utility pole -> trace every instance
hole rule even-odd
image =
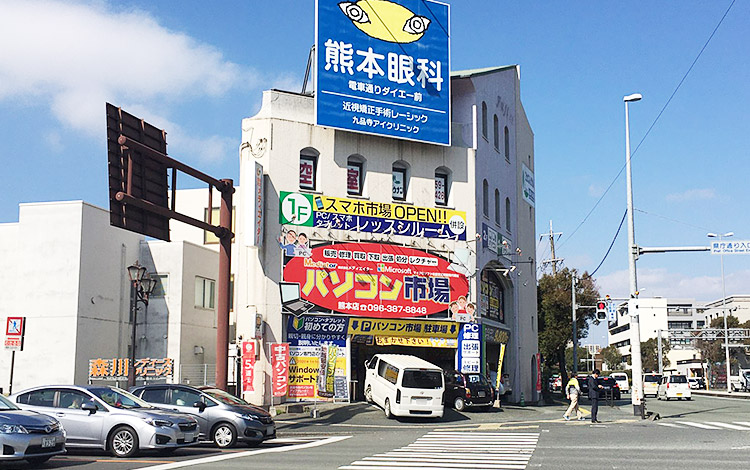
[[[556,274],[557,270],[557,263],[564,260],[556,258],[555,247],[555,236],[561,236],[563,232],[554,232],[552,226],[552,220],[550,220],[550,229],[548,234],[540,234],[540,241],[545,237],[549,238],[550,247],[551,251],[551,259],[541,261],[542,264],[551,264],[553,274]]]
[[[573,349],[573,376],[576,377],[578,370],[578,354],[577,347],[578,349],[577,332],[577,315],[576,292],[576,288],[577,280],[574,272],[572,279],[572,327]]]

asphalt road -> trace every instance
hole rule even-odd
[[[314,420],[307,415],[281,415],[277,417],[279,439],[265,443],[257,448],[239,448],[221,452],[207,444],[195,448],[183,449],[166,457],[148,453],[129,460],[115,459],[103,452],[75,451],[53,459],[43,468],[96,469],[116,470],[127,469],[167,470],[176,468],[229,470],[251,468],[316,470],[320,469],[369,470],[377,468],[442,468],[503,468],[598,469],[607,468],[648,469],[658,468],[701,469],[746,469],[750,460],[750,400],[696,397],[691,401],[647,401],[648,410],[659,414],[660,420],[641,420],[634,416],[627,394],[615,407],[600,407],[600,425],[593,425],[588,421],[564,421],[561,417],[565,407],[562,402],[550,406],[534,407],[505,407],[487,412],[471,411],[460,413],[450,410],[442,420],[409,419],[387,420],[379,408],[364,404],[320,408],[320,416]],[[2,469],[30,469],[29,464],[1,464]]]

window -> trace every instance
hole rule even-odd
[[[507,126],[505,126],[504,129],[504,146],[505,158],[509,163],[510,161],[510,143],[509,130]]]
[[[499,123],[497,115],[494,115],[494,124],[493,128],[494,144],[495,149],[499,151]]]
[[[219,238],[212,232],[204,230],[204,244],[219,244]],[[211,225],[219,225],[220,221],[220,207],[213,207],[211,213],[211,217],[210,221]],[[231,227],[233,234],[235,231],[235,207],[233,207],[231,217]],[[209,224],[209,218],[208,209],[204,207],[204,221]],[[231,242],[234,243],[234,237]]]
[[[300,189],[315,190],[316,188],[316,180],[318,155],[317,151],[310,149],[304,149],[300,154],[299,185]]]
[[[157,274],[153,273],[149,276],[157,281],[155,286],[152,292],[149,297],[152,298],[162,298],[167,295],[168,285],[168,281],[169,279],[167,274]]]
[[[172,389],[170,404],[177,406],[193,407],[194,403],[201,401],[201,395],[193,391],[179,388]]]
[[[510,199],[506,197],[505,204],[505,209],[506,229],[509,233],[511,230],[511,206]]]
[[[482,134],[485,139],[487,138],[488,132],[487,111],[487,107],[486,102],[483,101],[481,107],[481,116]]]
[[[496,224],[500,225],[500,221],[501,217],[500,212],[500,197],[499,190],[495,189],[494,198],[494,202],[495,214],[494,216]]]
[[[402,386],[405,388],[430,389],[438,389],[443,387],[442,373],[437,371],[419,370],[405,370],[402,380]]]
[[[45,389],[43,390],[38,390],[30,392],[20,396],[18,400],[21,403],[27,404],[31,406],[50,407],[54,407],[54,400],[55,390]]]
[[[402,162],[395,162],[392,167],[392,199],[401,201],[406,200],[408,191],[408,168],[406,164]]]
[[[153,388],[145,389],[140,397],[145,401],[151,403],[166,404],[166,393],[167,389],[164,387],[157,388]]]
[[[489,193],[488,184],[487,179],[483,180],[482,198],[483,204],[483,213],[485,217],[489,217]]]
[[[435,204],[445,206],[448,204],[450,188],[449,172],[439,169],[435,173]]]
[[[399,369],[392,365],[380,359],[378,369],[378,375],[384,378],[392,384],[396,384],[398,377]]]
[[[350,156],[347,161],[347,194],[352,195],[361,196],[363,192],[364,174],[364,159],[357,156]]]
[[[71,390],[60,390],[59,395],[58,404],[57,408],[81,409],[82,405],[87,402],[91,402],[91,397],[83,393],[77,391]]]
[[[196,276],[195,285],[195,306],[199,308],[213,309],[215,305],[215,281],[208,279]]]

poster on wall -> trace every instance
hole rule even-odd
[[[496,275],[487,269],[482,270],[480,282],[480,304],[482,308],[482,316],[504,323],[503,298],[503,290]]]
[[[293,346],[317,346],[323,343],[328,343],[335,344],[341,347],[345,347],[346,343],[348,327],[348,318],[344,317],[322,316],[305,315],[303,316],[289,316],[287,322],[287,341]]]
[[[316,84],[315,103],[316,125],[352,131],[445,145],[450,145],[450,28],[449,5],[431,0],[316,0]]]
[[[462,298],[465,305],[468,292],[468,281],[465,275],[455,271],[449,261],[426,252],[398,245],[367,243],[338,243],[313,248],[309,257],[290,257],[283,269],[283,281],[299,284],[301,299],[324,309],[353,315],[388,318],[419,317],[447,311],[452,304]]]
[[[398,203],[383,203],[358,199],[341,198],[310,194],[280,191],[280,201],[279,222],[283,225],[292,225],[306,227],[316,227],[357,232],[377,233],[415,237],[466,240],[466,212],[451,209],[424,207]]]
[[[348,386],[346,373],[347,367],[347,361],[346,348],[333,343],[325,343],[315,346],[289,346],[289,380],[288,397],[299,399],[322,399],[327,400],[348,398]]]

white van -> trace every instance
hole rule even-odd
[[[621,372],[614,372],[609,375],[615,380],[619,387],[621,392],[629,392],[630,390],[628,374]]]
[[[376,354],[366,364],[365,397],[368,402],[377,404],[383,408],[386,417],[399,416],[419,416],[442,417],[444,409],[443,398],[445,388],[442,369],[420,358],[409,355],[385,354]]]

